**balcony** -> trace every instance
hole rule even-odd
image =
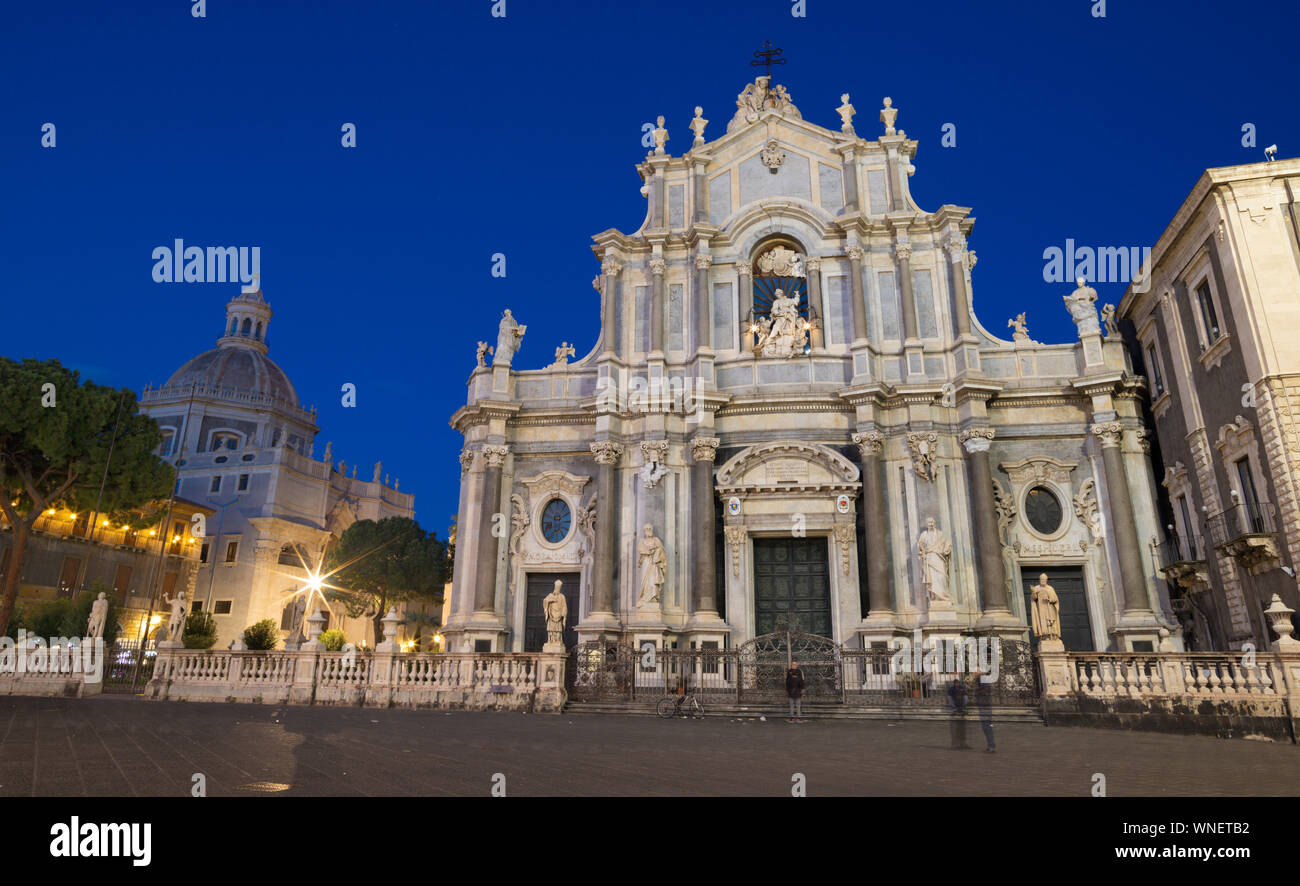
[[[1166,579],[1172,581],[1179,587],[1190,590],[1199,590],[1208,587],[1209,577],[1205,543],[1203,537],[1196,535],[1187,536],[1174,534],[1157,546],[1156,551],[1159,573]]]
[[[1210,517],[1207,522],[1212,542],[1216,550],[1234,558],[1253,576],[1281,565],[1277,547],[1275,506],[1268,502],[1243,502],[1232,506],[1219,514]]]

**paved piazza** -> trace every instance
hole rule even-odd
[[[187,796],[195,773],[205,774],[208,796],[330,796],[489,795],[494,773],[504,773],[507,796],[620,795],[789,795],[793,772],[806,775],[808,795],[955,795],[1088,796],[1094,772],[1105,774],[1108,796],[1282,796],[1300,784],[1300,750],[1291,744],[1033,725],[997,725],[998,754],[950,750],[948,723],[917,721],[742,721],[721,717],[689,722],[620,715],[552,715],[154,702],[131,698],[0,699],[0,796]],[[984,747],[977,721],[967,727],[971,747]]]

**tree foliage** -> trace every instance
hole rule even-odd
[[[274,650],[280,641],[280,635],[278,626],[274,620],[268,618],[257,622],[244,630],[243,641],[248,650],[261,651],[267,651]]]
[[[17,595],[26,545],[33,523],[49,507],[63,507],[80,512],[96,508],[118,522],[132,522],[129,515],[144,504],[167,497],[175,478],[173,468],[154,454],[163,437],[155,419],[137,413],[135,393],[81,381],[78,372],[65,368],[57,361],[26,359],[19,362],[0,357],[0,508],[14,535],[13,552],[0,597],[0,633],[6,633]]]
[[[425,531],[411,518],[390,517],[378,521],[364,520],[353,523],[327,552],[326,573],[334,572],[327,581],[336,588],[327,595],[344,603],[350,618],[369,617],[374,621],[376,642],[382,639],[382,619],[390,607],[399,602],[412,601],[439,603],[449,569],[446,545],[433,534]]]

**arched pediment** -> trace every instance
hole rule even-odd
[[[854,463],[829,447],[809,442],[786,441],[760,444],[749,447],[727,461],[715,474],[719,492],[800,490],[805,491],[849,491],[858,489],[860,472]]]
[[[759,240],[775,235],[786,235],[802,242],[809,248],[814,248],[829,234],[833,220],[827,213],[810,203],[794,198],[768,198],[742,206],[731,216],[723,221],[722,230],[742,255],[748,255]]]

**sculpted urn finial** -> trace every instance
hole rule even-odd
[[[665,145],[668,140],[668,133],[665,127],[665,117],[661,115],[657,117],[657,126],[652,133],[655,144],[654,154],[660,156],[665,154]]]
[[[898,110],[892,107],[892,99],[886,96],[883,100],[883,107],[880,113],[880,122],[885,123],[885,135],[892,136],[897,134],[895,123],[898,114]]]
[[[842,131],[847,134],[853,134],[852,118],[856,112],[853,106],[849,101],[850,97],[848,93],[841,94],[841,106],[836,109],[841,117],[842,123]]]
[[[688,126],[695,135],[693,146],[697,147],[705,143],[704,134],[708,121],[702,117],[702,106],[695,106],[695,117]]]

